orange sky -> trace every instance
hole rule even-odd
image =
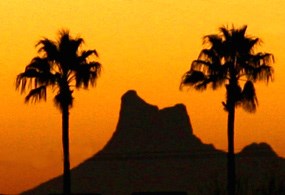
[[[227,115],[221,104],[225,95],[224,89],[202,93],[178,89],[181,76],[190,67],[190,62],[196,58],[202,48],[202,35],[216,33],[219,26],[235,24],[237,26],[248,24],[248,34],[260,37],[264,43],[258,50],[274,53],[276,59],[275,68],[275,82],[268,85],[259,82],[256,86],[260,104],[256,114],[252,115],[238,109],[236,117],[236,151],[240,151],[244,146],[253,142],[268,142],[278,154],[285,157],[285,124],[283,119],[285,115],[285,107],[283,101],[285,97],[285,66],[285,24],[285,2],[281,0],[268,1],[264,0],[253,1],[183,0],[87,0],[83,1],[71,0],[49,0],[43,1],[25,0],[0,1],[0,38],[0,63],[1,67],[0,76],[0,119],[0,193],[18,193],[60,174],[62,170],[61,135],[61,114],[53,105],[52,99],[53,94],[49,93],[48,102],[35,105],[24,105],[24,97],[14,90],[15,77],[36,54],[35,43],[44,36],[55,40],[57,31],[62,28],[69,28],[73,36],[80,35],[86,40],[85,49],[97,49],[104,69],[96,87],[86,91],[82,90],[74,92],[75,98],[74,107],[71,111],[70,130],[71,164],[75,166],[101,149],[115,130],[119,112],[121,95],[129,89],[135,89],[141,97],[151,104],[156,104],[161,108],[179,103],[186,104],[195,134],[205,143],[213,143],[217,149],[226,149],[226,131]]]

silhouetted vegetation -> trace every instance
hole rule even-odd
[[[236,190],[235,189],[235,164],[234,141],[234,130],[235,108],[239,106],[252,113],[256,110],[257,103],[258,103],[254,85],[256,81],[262,80],[267,82],[272,80],[273,74],[273,69],[271,65],[274,61],[273,55],[269,53],[255,53],[254,48],[262,41],[258,38],[246,35],[247,26],[243,26],[241,29],[222,27],[221,26],[219,34],[212,34],[204,36],[203,44],[206,46],[200,53],[197,60],[194,60],[191,65],[190,70],[185,73],[181,82],[181,87],[186,85],[192,87],[197,90],[205,90],[210,85],[213,90],[225,85],[226,89],[226,101],[222,103],[225,109],[228,113],[228,133],[228,164],[227,162],[228,183],[227,187],[228,195],[234,195]]]
[[[25,67],[25,71],[17,76],[16,81],[16,89],[23,93],[24,93],[27,88],[30,92],[26,95],[25,102],[30,102],[28,101],[36,102],[42,100],[46,100],[47,88],[50,88],[57,93],[54,98],[55,105],[59,108],[62,114],[62,137],[64,161],[64,179],[63,190],[64,194],[71,194],[69,151],[69,110],[73,104],[73,88],[83,88],[87,89],[89,85],[94,86],[100,72],[101,65],[91,57],[98,57],[96,50],[82,50],[80,49],[83,43],[83,38],[72,38],[68,30],[63,30],[59,32],[59,38],[56,42],[46,38],[39,41],[36,46],[39,48],[38,52],[38,56],[33,58],[29,64]]]

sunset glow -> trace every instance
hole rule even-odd
[[[255,114],[249,114],[237,108],[235,128],[235,138],[236,153],[251,142],[267,142],[280,156],[285,157],[285,106],[283,101],[285,97],[285,25],[285,2],[280,0],[238,1],[197,0],[193,1],[181,0],[151,0],[147,1],[131,0],[87,0],[83,1],[69,0],[26,1],[12,0],[0,2],[1,32],[0,53],[1,77],[0,104],[1,108],[0,115],[1,120],[0,131],[0,193],[15,194],[35,186],[62,173],[61,118],[60,112],[53,104],[54,91],[48,91],[47,102],[24,104],[24,98],[15,88],[15,78],[37,54],[36,43],[42,38],[56,39],[58,30],[69,29],[72,36],[79,36],[85,39],[84,49],[96,49],[99,54],[99,61],[104,69],[94,89],[74,91],[74,105],[70,112],[70,141],[71,163],[73,167],[102,149],[115,130],[119,114],[121,95],[132,88],[147,102],[162,108],[181,103],[186,105],[195,135],[205,143],[212,143],[217,149],[227,150],[226,134],[227,116],[221,103],[225,98],[225,90],[198,92],[190,89],[178,90],[182,75],[189,69],[192,60],[196,59],[202,47],[202,36],[217,32],[220,25],[237,26],[248,25],[247,34],[262,38],[263,42],[256,50],[274,53],[275,59],[274,69],[275,73],[274,82],[267,84],[260,82],[256,84],[259,105]]]

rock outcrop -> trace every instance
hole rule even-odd
[[[213,146],[202,144],[200,140],[194,135],[188,114],[186,108],[183,104],[178,104],[172,107],[166,108],[159,110],[158,107],[148,104],[138,96],[135,91],[129,91],[123,95],[122,100],[119,120],[117,126],[116,130],[110,140],[101,152],[100,154],[120,155],[121,154],[125,156],[132,157],[139,155],[145,155],[149,156],[156,155],[169,155],[171,154],[176,155],[183,154],[192,155],[205,152],[215,151]]]

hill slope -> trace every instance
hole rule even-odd
[[[149,104],[139,97],[135,91],[128,91],[122,97],[120,115],[117,127],[112,137],[103,149],[92,157],[73,169],[72,170],[72,192],[77,193],[98,193],[106,195],[124,195],[142,191],[184,191],[193,194],[209,194],[217,188],[224,190],[226,174],[226,153],[215,149],[212,145],[204,144],[194,135],[188,114],[184,105],[178,104],[172,107],[166,108],[160,110],[155,106]],[[261,185],[269,179],[273,173],[284,173],[284,160],[278,157],[268,145],[264,143],[262,144],[253,144],[245,148],[237,157],[237,169],[242,181],[247,183],[257,189],[261,189]],[[42,184],[35,188],[23,193],[24,194],[41,194],[60,193],[62,190],[62,177],[60,176]]]

